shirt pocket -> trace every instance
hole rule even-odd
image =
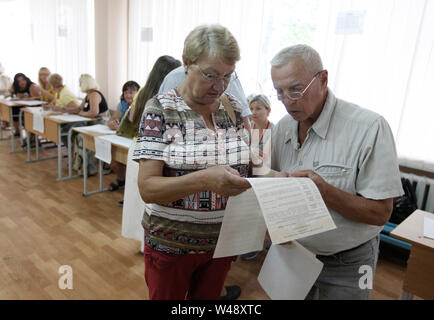
[[[313,171],[318,174],[328,183],[343,190],[347,190],[350,187],[353,168],[350,166],[342,164],[330,163],[322,164],[318,166],[313,168]]]
[[[330,164],[323,164],[316,167],[314,167],[314,171],[319,174],[323,176],[332,177],[339,177],[344,176],[349,174],[352,169],[352,167],[346,165],[329,163]]]

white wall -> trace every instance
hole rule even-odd
[[[115,109],[119,102],[122,86],[127,80],[128,28],[128,0],[95,0],[95,53],[96,59],[95,63],[96,75],[96,79],[100,86],[102,92],[105,96],[108,104],[111,109]]]

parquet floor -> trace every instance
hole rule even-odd
[[[100,193],[87,197],[82,197],[83,183],[82,178],[56,183],[57,171],[57,159],[49,160],[33,163],[26,163],[26,153],[10,154],[10,141],[0,141],[0,299],[148,299],[148,294],[143,275],[144,264],[139,241],[122,238],[121,233],[122,209],[117,203],[122,199],[122,191]],[[227,284],[239,284],[243,291],[241,299],[269,299],[256,280],[265,255],[263,252],[256,261],[247,262],[239,260],[234,263],[227,279]],[[400,299],[405,266],[380,258],[374,283],[373,299]],[[73,271],[73,290],[60,290],[58,284],[60,276],[59,267],[63,265],[70,265]],[[90,188],[97,188],[98,177],[91,177],[89,183]],[[41,151],[41,156],[56,154],[56,148]],[[113,175],[104,176],[105,186],[115,179]]]

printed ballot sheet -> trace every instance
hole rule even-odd
[[[314,182],[307,178],[252,178],[248,179],[253,188],[235,197],[230,197],[227,204],[219,237],[214,254],[214,258],[237,255],[262,249],[266,229],[269,233],[273,244],[279,244],[331,230],[336,227],[324,202]]]
[[[95,157],[107,163],[111,163],[111,142],[108,140],[104,139],[104,136],[96,136],[94,137],[95,149]]]
[[[256,195],[273,244],[278,244],[309,236],[330,230],[337,228],[336,227],[324,202],[317,187],[311,179],[307,178],[250,178],[249,181]]]
[[[323,267],[323,263],[314,257],[316,256],[295,241],[285,245],[272,245],[268,252],[258,277],[259,282],[269,297],[273,300],[304,300],[311,288],[317,279]]]
[[[214,253],[214,258],[243,254],[249,252],[258,251],[263,249],[263,244],[266,232],[266,225],[253,189],[249,189],[241,194],[230,198],[227,204],[219,237]]]

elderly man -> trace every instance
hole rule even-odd
[[[308,177],[316,184],[329,211],[337,227],[333,230],[301,239],[298,242],[314,253],[325,264],[322,271],[306,299],[369,299],[379,250],[379,234],[383,226],[389,219],[393,205],[392,197],[403,195],[393,136],[389,126],[385,119],[379,115],[348,102],[336,98],[328,87],[328,71],[323,69],[320,56],[314,49],[305,45],[297,45],[281,50],[272,60],[271,76],[278,98],[285,106],[288,113],[273,130],[271,164],[273,170],[290,173],[289,177]]]

